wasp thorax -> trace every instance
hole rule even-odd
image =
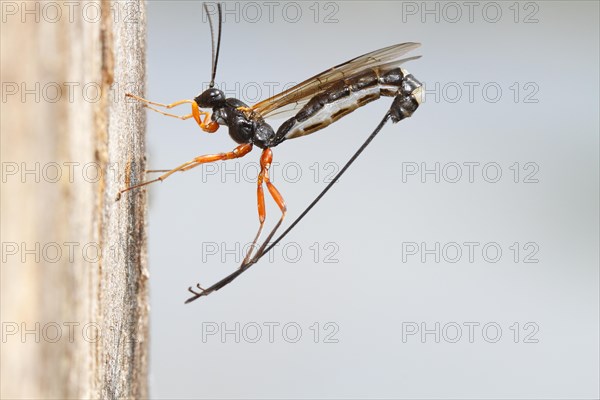
[[[200,108],[210,108],[224,106],[226,98],[224,92],[218,89],[214,88],[209,88],[196,97],[194,100]]]

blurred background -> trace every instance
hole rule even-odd
[[[256,181],[260,152],[255,150],[242,159],[202,166],[148,187],[148,256],[150,303],[149,393],[152,398],[598,398],[599,365],[599,145],[599,3],[586,1],[474,2],[351,1],[277,2],[224,2],[223,34],[216,83],[228,95],[252,105],[338,63],[395,43],[414,41],[423,45],[411,54],[424,56],[403,66],[425,85],[424,101],[411,119],[387,125],[350,169],[305,219],[266,257],[224,289],[185,306],[188,286],[208,286],[237,269],[258,227]],[[209,85],[211,64],[210,29],[200,1],[147,1],[147,54],[145,98],[164,103],[193,98]],[[272,180],[287,201],[288,214],[284,228],[298,216],[370,134],[390,106],[392,98],[383,98],[362,108],[318,133],[282,143],[273,150]],[[231,150],[236,146],[223,127],[214,134],[203,133],[193,121],[182,121],[147,112],[147,166],[151,169],[173,168],[197,156]],[[281,214],[267,195],[267,232]],[[118,92],[144,90],[137,82],[117,82]],[[190,113],[185,105],[172,110],[179,115]],[[275,130],[284,120],[272,119]]]
[[[251,104],[357,55],[399,42],[421,41],[420,59],[403,65],[426,85],[425,101],[411,119],[386,127],[353,166],[295,230],[265,259],[224,289],[184,307],[186,288],[199,282],[206,287],[236,268],[258,225],[255,198],[258,150],[242,159],[196,169],[149,188],[149,262],[151,273],[151,393],[158,398],[307,398],[598,397],[598,2],[475,2],[471,4],[436,2],[225,2],[222,44],[216,81],[226,94]],[[148,2],[147,98],[167,103],[199,94],[210,79],[210,34],[199,2]],[[322,131],[274,147],[273,180],[288,203],[288,223],[298,216],[377,125],[392,101],[385,98],[368,105]],[[231,150],[235,145],[224,128],[209,136],[195,125],[148,112],[148,167],[171,168],[198,155]],[[276,204],[267,200],[269,228],[280,217]]]

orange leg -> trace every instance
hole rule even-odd
[[[200,156],[173,169],[155,179],[138,184],[119,191],[117,198],[119,200],[122,193],[151,184],[152,183],[164,180],[174,173],[180,171],[186,171],[202,164],[223,160],[227,160],[242,157],[249,153],[252,149],[252,144],[242,144],[230,152]]]
[[[271,182],[269,178],[269,172],[268,172],[272,162],[272,152],[270,148],[264,149],[260,159],[261,170],[257,180],[257,204],[260,226],[252,244],[242,264],[243,265],[247,264],[261,234],[266,217],[266,211],[263,186],[263,183],[267,185],[267,188],[272,197],[281,210],[282,214],[278,223],[274,229],[269,235],[267,242],[268,242],[285,217],[287,209],[283,198],[279,192]],[[261,247],[261,250],[264,246],[264,243]]]
[[[203,131],[210,133],[214,132],[218,129],[219,125],[210,119],[210,112],[205,112],[200,110],[197,104],[194,100],[182,100],[167,104],[159,103],[150,101],[130,93],[126,93],[126,97],[131,97],[143,103],[144,107],[166,116],[177,118],[182,120],[186,120],[193,117]],[[187,103],[191,104],[192,112],[193,113],[182,116],[180,116],[162,111],[149,106],[153,105],[169,109]]]

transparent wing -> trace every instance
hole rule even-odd
[[[311,98],[316,94],[326,90],[334,83],[342,79],[349,77],[366,68],[371,68],[385,64],[391,65],[397,59],[397,65],[410,59],[399,60],[399,58],[408,52],[420,46],[419,43],[408,42],[394,45],[370,52],[333,67],[314,76],[302,82],[297,85],[274,96],[258,103],[253,106],[252,110],[264,117],[286,114],[292,111],[300,108]]]
[[[275,120],[283,119],[287,119],[295,114],[309,101],[312,96],[307,96],[298,101],[291,103],[286,104],[272,110],[265,115],[271,119],[277,119]]]

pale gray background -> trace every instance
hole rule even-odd
[[[498,23],[487,22],[481,13],[486,4],[477,2],[471,22],[465,5],[460,19],[452,24],[455,9],[440,7],[441,19],[403,14],[403,7],[422,7],[422,2],[352,2],[316,3],[321,15],[314,23],[314,2],[298,3],[303,16],[294,24],[282,18],[283,3],[275,2],[274,21],[269,21],[266,3],[256,2],[263,14],[252,24],[256,10],[241,3],[227,3],[238,11],[226,16],[217,82],[239,90],[233,93],[252,104],[257,85],[267,98],[268,81],[283,85],[299,81],[357,55],[398,42],[419,41],[422,58],[405,66],[432,91],[437,83],[449,91],[437,100],[431,94],[412,119],[386,128],[336,186],[287,239],[303,251],[298,262],[287,262],[279,249],[271,262],[264,260],[225,289],[185,306],[186,288],[199,281],[208,286],[237,267],[238,262],[223,250],[251,240],[257,227],[254,173],[260,153],[256,150],[237,164],[246,175],[206,176],[207,168],[181,174],[150,188],[149,245],[151,280],[151,394],[157,398],[415,398],[526,398],[553,397],[598,398],[598,86],[599,10],[597,2],[545,2],[519,3],[518,23],[512,2],[498,2],[502,15]],[[210,44],[208,23],[202,18],[200,2],[149,1],[148,6],[148,99],[166,102],[197,96],[209,79]],[[274,162],[299,164],[303,177],[296,183],[274,170],[274,180],[288,202],[290,223],[324,186],[325,162],[343,164],[381,119],[392,99],[384,99],[361,109],[321,132],[275,147]],[[183,122],[148,113],[149,167],[171,168],[198,155],[231,150],[235,145],[223,127],[213,136],[203,133],[191,120]],[[504,253],[497,264],[484,261],[479,247],[471,264],[464,253],[459,263],[422,261],[416,255],[402,261],[402,242],[434,243],[497,242]],[[500,164],[503,175],[498,183],[485,182],[478,167],[472,184],[465,175],[457,184],[414,176],[402,181],[402,162],[436,164],[475,162]],[[437,344],[433,335],[402,337],[405,324],[450,327]],[[523,263],[525,252],[521,247],[520,262],[513,261],[512,243],[537,243],[539,263]],[[210,323],[234,329],[239,322],[242,335],[237,344],[234,335],[201,337]],[[481,87],[491,81],[502,87],[502,95],[496,103],[484,100]],[[287,343],[280,327],[291,322],[303,328],[299,342]],[[480,329],[488,322],[503,328],[498,343],[487,343]],[[526,162],[538,164],[537,183],[523,183]],[[337,324],[336,343],[324,343],[327,322]],[[325,263],[328,241],[337,245],[336,263]],[[202,256],[202,248],[213,242],[219,246],[218,256]],[[269,198],[267,215],[272,225],[280,212]],[[280,323],[270,344],[265,323]],[[463,88],[462,97],[453,103],[452,81]],[[514,183],[511,165],[521,163],[520,183]],[[470,344],[466,323],[480,323]],[[465,82],[479,83],[471,103]],[[463,336],[454,344],[453,322],[461,326]],[[310,166],[319,161],[321,177],[316,183]],[[321,335],[316,344],[310,327],[318,321]],[[535,325],[537,343],[523,343]],[[263,336],[254,344],[255,324],[261,325]],[[321,249],[316,264],[311,246],[317,242]],[[516,103],[511,87],[516,81],[521,89]],[[524,102],[534,86],[539,89],[531,98],[538,103]],[[520,323],[518,343],[514,342],[514,322]],[[324,23],[325,16],[334,11],[335,23]],[[537,22],[523,23],[532,11]],[[176,113],[189,113],[183,106]]]

